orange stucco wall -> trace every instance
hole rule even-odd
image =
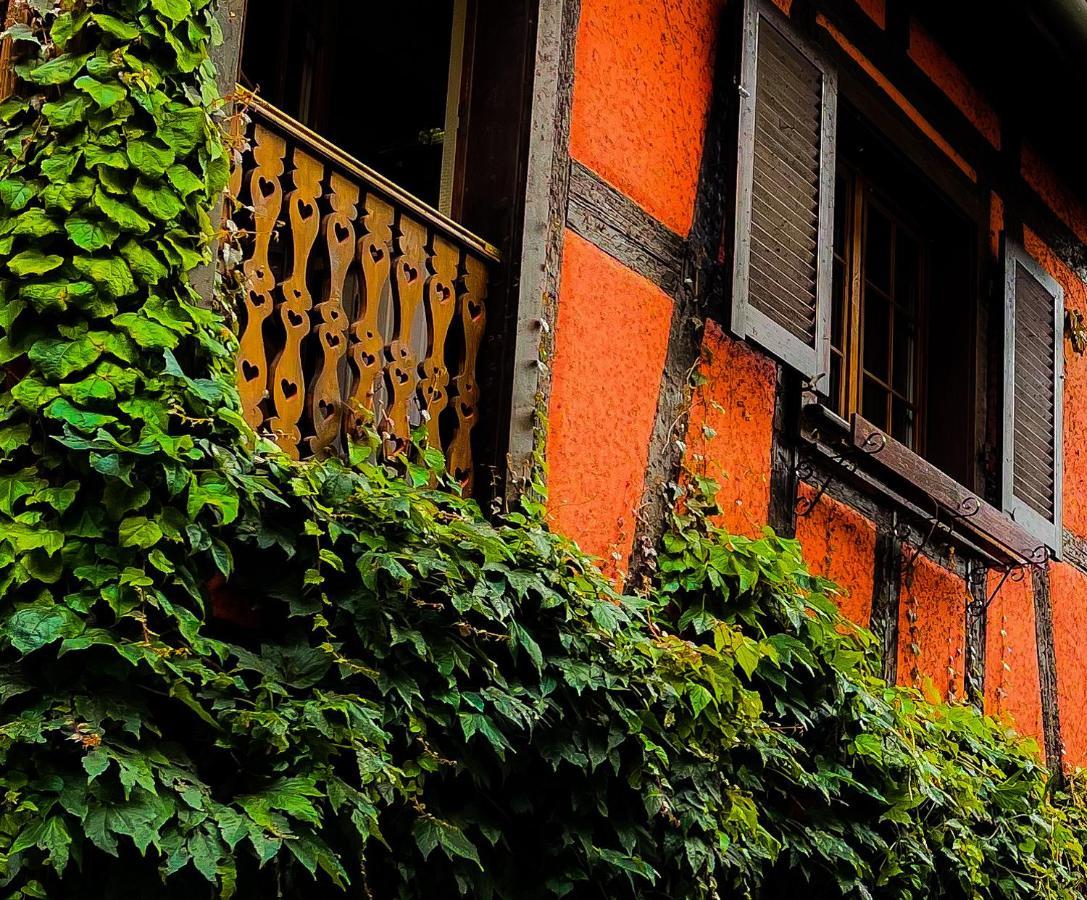
[[[857,0],[859,6],[880,28],[886,28],[886,4],[885,0]]]
[[[776,366],[766,357],[746,345],[726,336],[717,324],[709,321],[704,334],[700,367],[701,385],[693,392],[686,440],[687,452],[685,464],[692,472],[715,479],[720,485],[718,500],[723,510],[722,525],[734,533],[756,536],[767,523],[769,507],[769,482],[775,401]]]
[[[1080,241],[1087,243],[1087,207],[1069,190],[1065,186],[1031,144],[1024,144],[1021,153],[1021,168],[1024,179],[1033,189],[1076,235]]]
[[[673,311],[672,301],[658,288],[585,240],[568,232],[563,257],[549,412],[550,517],[555,527],[576,539],[619,579],[633,544]],[[706,121],[714,90],[714,58],[724,0],[582,0],[576,45],[570,154],[673,231],[686,235],[690,231],[698,187]],[[730,337],[721,325],[706,322],[697,385],[691,392],[683,465],[718,482],[723,525],[735,533],[757,535],[768,522],[777,364],[758,349]],[[906,58],[971,122],[983,139],[957,147],[937,125],[939,115],[876,65],[880,53],[864,44],[878,32],[858,16],[837,18],[814,10],[818,29],[936,147],[990,199],[987,221],[981,222],[996,263],[1005,226],[1005,204],[990,180],[992,154],[972,155],[985,142],[1001,150],[1001,122],[993,98],[985,96],[929,32],[911,20]],[[901,584],[898,665],[900,683],[930,688],[932,696],[963,697],[968,592],[962,577],[924,556]],[[1025,734],[1040,737],[1043,725],[1033,594],[1029,578],[1006,583],[990,607],[987,625],[985,707],[992,714],[1011,718]],[[862,625],[870,622],[875,575],[876,527],[870,519],[828,496],[797,521],[797,536],[813,571],[842,585],[842,613]],[[1087,640],[1087,577],[1065,564],[1052,569],[1052,599],[1062,723],[1070,763],[1087,763]],[[1087,483],[1087,358],[1067,352],[1065,396],[1065,473],[1068,487]],[[1018,165],[1027,184],[1086,245],[1087,205],[1074,196],[1029,143],[1024,144]],[[1067,307],[1087,313],[1087,284],[1027,227],[1023,237],[1028,251],[1064,285]],[[1065,527],[1087,539],[1087,493],[1068,488],[1064,500]],[[855,0],[877,29],[887,29],[887,0]],[[772,0],[788,16],[792,0]],[[719,321],[725,311],[715,308],[708,314]]]
[[[609,572],[618,573],[631,550],[637,506],[641,503],[650,435],[653,428],[670,327],[671,301],[659,289],[570,231],[565,238],[562,285],[556,326],[548,451],[549,477],[549,510],[553,526],[577,540],[590,553],[603,559]]]
[[[571,146],[572,155],[678,233],[686,235],[691,226],[707,115],[712,93],[713,55],[723,0],[583,0],[576,49]]]
[[[874,589],[874,575],[876,540],[876,529],[873,522],[849,507],[824,495],[807,515],[798,516],[796,534],[812,572],[835,582],[844,590],[838,599],[841,612],[849,619],[867,628],[870,622]],[[815,490],[805,485],[801,489],[801,497],[813,498]]]
[[[1066,766],[1087,766],[1087,662],[1087,576],[1068,565],[1057,563],[1051,566],[1051,590],[1058,701]]]
[[[1070,345],[1066,340],[1064,407],[1064,456],[1065,484],[1070,487],[1087,484],[1087,401],[1087,358],[1069,352]],[[1065,295],[1065,308],[1087,313],[1087,285],[1036,235],[1027,227],[1024,231],[1024,243],[1027,250],[1063,287]],[[1063,506],[1064,526],[1078,535],[1087,536],[1087,492],[1076,489],[1065,489]]]
[[[968,596],[965,583],[961,578],[922,555],[911,573],[904,572],[900,588],[900,607],[898,675],[899,683],[928,690],[932,688],[938,696],[946,698],[961,698],[963,693],[965,653],[965,613]],[[903,549],[907,560],[913,555],[913,547]]]
[[[1000,587],[1001,573],[991,572],[988,578],[988,595],[994,597],[987,616],[986,655],[985,708],[989,714],[1010,719],[1021,733],[1035,738],[1041,747],[1044,743],[1042,736],[1042,716],[1033,589],[1029,571],[1023,578],[1008,578]]]

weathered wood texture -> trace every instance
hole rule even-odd
[[[1009,562],[1044,562],[1047,550],[1038,540],[990,504],[960,485],[956,481],[860,416],[853,416],[852,442],[858,453],[873,460],[908,485],[921,492],[937,504],[947,524],[963,529],[992,546],[995,551],[1003,550],[1009,557]]]
[[[532,111],[529,136],[519,290],[517,294],[516,346],[511,383],[506,491],[506,503],[513,505],[533,464],[539,411],[547,406],[550,395],[550,370],[546,362],[551,354],[561,272],[571,167],[570,148],[575,52],[582,0],[540,0],[534,64]]]
[[[903,556],[901,542],[893,526],[881,526],[877,532],[872,612],[870,627],[878,639],[883,650],[883,677],[890,685],[897,682],[901,576]]]
[[[1050,577],[1048,569],[1038,568],[1033,571],[1033,591],[1035,606],[1036,640],[1041,691],[1044,742],[1047,762],[1052,770],[1059,773],[1063,771],[1063,748],[1061,732],[1056,670]]]
[[[571,165],[569,193],[568,223],[571,229],[631,269],[654,283],[671,296],[675,296],[681,284],[686,248],[684,239],[652,217],[634,202],[576,160]]]
[[[391,452],[402,446],[414,428],[425,424],[431,443],[446,449],[451,472],[470,488],[473,472],[471,439],[480,400],[476,371],[485,324],[489,267],[497,261],[497,251],[262,102],[248,96],[242,131],[246,147],[232,176],[234,220],[242,235],[244,295],[241,311],[238,384],[246,420],[293,457],[337,453],[344,438],[373,416]]]
[[[0,42],[0,101],[8,99],[15,90],[16,78],[14,67],[16,56],[16,47],[14,41],[9,37]],[[2,6],[6,6],[3,16],[5,30],[17,24],[26,24],[29,20],[29,8],[27,0],[10,0]]]

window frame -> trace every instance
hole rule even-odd
[[[923,223],[915,220],[881,186],[880,182],[847,157],[845,153],[839,151],[836,178],[846,177],[848,190],[845,198],[849,207],[843,236],[848,243],[847,252],[841,255],[844,263],[843,347],[840,352],[832,346],[831,353],[841,356],[842,372],[836,412],[847,420],[855,413],[863,416],[865,379],[870,378],[886,390],[888,405],[897,398],[912,408],[914,413],[914,438],[909,446],[912,451],[923,456],[927,436],[926,423],[926,399],[927,379],[924,365],[929,309],[929,294],[927,252]],[[894,324],[895,308],[900,306],[893,295],[894,283],[885,298],[892,318],[887,349],[889,380],[884,382],[867,370],[864,325],[869,289],[865,273],[869,213],[873,205],[897,229],[905,229],[917,243],[919,250],[918,293],[916,309],[910,315],[915,331],[912,359],[914,383],[911,388],[912,397],[903,394],[894,387],[895,328]],[[893,432],[893,406],[889,406],[889,421]]]

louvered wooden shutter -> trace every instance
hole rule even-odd
[[[1063,369],[1063,289],[1021,246],[1005,241],[1005,323],[1004,440],[1003,504],[1006,512],[1059,557],[1062,543]]]
[[[733,276],[732,328],[738,336],[750,338],[827,390],[829,363],[829,330],[831,310],[837,80],[834,71],[815,48],[802,39],[777,9],[759,0],[747,0],[744,13],[740,82],[740,110]]]

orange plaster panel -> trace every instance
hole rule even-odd
[[[996,594],[988,611],[987,620],[985,681],[985,709],[988,714],[1011,720],[1020,733],[1036,739],[1041,749],[1044,745],[1043,728],[1032,581],[1029,572],[1019,581],[1009,576]],[[1000,572],[990,572],[988,580],[988,594],[992,597],[1003,577]]]
[[[874,589],[876,530],[873,522],[849,507],[824,495],[808,514],[797,518],[797,538],[801,543],[806,561],[814,574],[830,579],[844,590],[838,599],[842,615],[863,627],[869,627]],[[809,485],[801,485],[801,497],[813,498],[815,491]]]
[[[1066,340],[1065,363],[1064,413],[1064,500],[1063,507],[1064,527],[1081,536],[1087,536],[1087,492],[1076,488],[1087,482],[1087,358],[1068,351],[1069,345]],[[1024,243],[1027,250],[1064,288],[1066,309],[1077,310],[1087,315],[1087,286],[1030,228],[1024,228]]]
[[[721,485],[718,500],[723,510],[721,525],[734,533],[756,537],[766,525],[769,517],[769,484],[775,400],[776,367],[773,362],[744,344],[728,337],[716,323],[706,322],[700,370],[703,382],[693,393],[688,427],[686,466],[693,473],[716,480]]]
[[[914,62],[971,122],[994,148],[999,149],[1001,144],[1001,133],[999,117],[980,92],[925,29],[915,20],[911,20],[910,27],[909,55]]]
[[[576,46],[571,143],[572,155],[682,236],[691,228],[707,116],[713,88],[714,47],[723,0],[581,0],[581,21]]]
[[[904,572],[900,592],[898,683],[927,690],[931,687],[937,696],[946,699],[960,699],[964,690],[965,631],[966,606],[969,596],[963,579],[922,555],[911,572]],[[903,553],[908,564],[915,550],[907,546]]]
[[[1065,186],[1057,174],[1050,169],[1041,156],[1031,145],[1024,143],[1021,154],[1021,168],[1024,179],[1043,200],[1076,235],[1082,242],[1087,243],[1087,210],[1071,190]]]
[[[990,196],[990,249],[994,259],[999,259],[1001,250],[1001,239],[1004,228],[1004,206],[1002,198],[993,191]]]
[[[1080,767],[1087,765],[1087,705],[1085,701],[1084,686],[1087,680],[1087,577],[1069,565],[1054,563],[1050,568],[1052,609],[1058,698],[1065,763],[1069,766]]]
[[[566,233],[555,339],[548,447],[549,479],[549,514],[554,528],[579,542],[584,550],[605,560],[605,570],[616,575],[631,552],[636,510],[642,499],[649,442],[654,423],[670,329],[671,301],[661,290],[570,231]]]
[[[881,28],[886,29],[886,4],[885,0],[857,0],[859,7]]]

